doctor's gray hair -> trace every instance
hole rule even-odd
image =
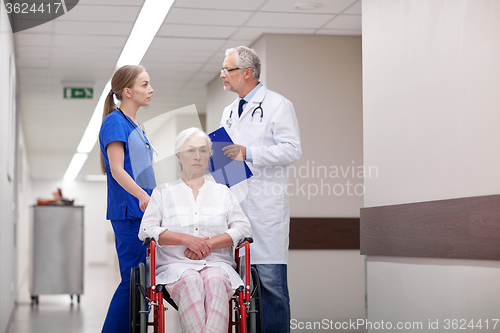
[[[237,53],[236,62],[236,66],[237,66],[243,69],[250,68],[253,74],[253,78],[258,81],[260,77],[261,69],[261,63],[259,58],[256,52],[252,49],[245,46],[241,46],[234,48],[230,48],[226,50],[225,55],[226,57],[233,53]]]
[[[190,137],[195,136],[205,138],[206,141],[210,152],[212,148],[212,142],[209,137],[205,132],[200,129],[195,127],[192,127],[187,129],[180,132],[176,139],[175,144],[175,155],[179,155],[180,154],[185,143]]]

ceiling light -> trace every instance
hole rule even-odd
[[[321,4],[315,3],[298,3],[294,5],[294,8],[298,10],[308,10],[317,9],[321,7]]]
[[[175,0],[146,0],[140,12],[127,41],[117,62],[115,69],[127,65],[138,65],[144,56],[164,20],[172,5]],[[74,180],[83,166],[87,157],[97,141],[101,123],[105,100],[111,88],[111,80],[107,82],[83,136],[78,146],[77,151],[64,177],[66,181],[68,179]],[[73,164],[79,165],[78,170],[70,170]],[[79,164],[73,162],[78,154],[79,161],[84,161]],[[85,155],[85,159],[83,159],[82,155]],[[67,177],[68,174],[72,175]]]
[[[138,65],[146,52],[163,22],[174,1],[175,0],[164,1],[166,0],[146,0],[136,21],[128,39],[124,47],[117,63],[117,68],[127,65],[133,64]]]
[[[64,176],[64,180],[67,181],[71,181],[75,180],[75,179],[83,166],[88,156],[87,154],[83,153],[76,153],[73,157],[66,172]]]

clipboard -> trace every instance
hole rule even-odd
[[[253,174],[245,161],[241,161],[233,160],[225,155],[222,149],[227,145],[234,144],[224,127],[222,127],[209,134],[208,134],[212,142],[212,147],[213,153],[210,159],[208,168],[217,183],[224,184],[229,188],[253,176]]]

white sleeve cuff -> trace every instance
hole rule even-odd
[[[147,235],[149,237],[154,238],[156,242],[156,246],[162,247],[163,246],[159,244],[159,237],[163,232],[167,230],[167,228],[165,227],[155,226],[157,227],[154,227],[150,230],[149,231],[145,229],[140,231],[144,231]]]
[[[229,234],[233,241],[233,246],[235,247],[240,243],[242,236],[241,238],[241,234],[238,230],[232,229],[228,229],[230,230],[226,230],[225,233]]]
[[[246,162],[253,163],[252,148],[248,147],[246,149]]]

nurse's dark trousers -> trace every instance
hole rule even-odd
[[[138,237],[139,230],[141,219],[128,219],[126,220],[117,220],[111,221],[115,235],[115,242],[119,263],[121,277],[121,281],[112,298],[102,330],[103,333],[125,333],[129,332],[129,303],[130,273],[132,267],[137,267],[140,262],[145,262],[146,256],[146,247],[142,246],[142,242]]]

